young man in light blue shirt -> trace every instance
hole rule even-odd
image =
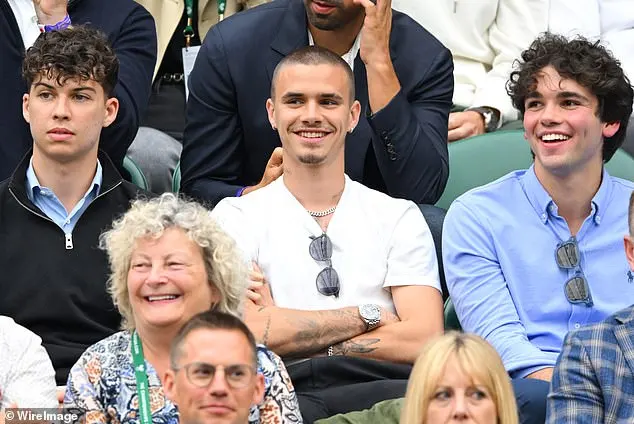
[[[623,142],[632,107],[633,91],[619,64],[604,48],[582,39],[570,40],[547,34],[537,39],[523,54],[519,69],[512,73],[509,90],[513,103],[524,115],[525,136],[535,157],[534,165],[526,171],[516,171],[461,196],[451,206],[446,217],[443,236],[443,257],[448,288],[463,328],[486,338],[500,354],[511,377],[524,380],[525,386],[533,380],[537,398],[544,398],[549,386],[536,380],[549,381],[565,335],[569,330],[602,320],[612,313],[634,302],[634,286],[628,279],[629,268],[622,250],[622,236],[628,229],[627,206],[634,183],[609,176],[603,166]]]

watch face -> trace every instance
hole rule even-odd
[[[371,304],[360,305],[360,313],[363,318],[367,320],[379,320],[380,318],[380,309],[377,305]]]

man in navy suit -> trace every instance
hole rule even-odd
[[[616,313],[603,322],[569,332],[564,341],[564,345],[553,374],[550,393],[548,396],[547,423],[590,423],[631,422],[634,415],[634,304]],[[624,237],[625,253],[631,269],[628,278],[634,270],[634,193],[632,193],[629,206],[629,234]]]
[[[182,175],[182,191],[194,197],[214,204],[225,197],[242,195],[266,185],[281,174],[280,139],[268,122],[265,103],[269,96],[272,73],[278,62],[296,48],[314,44],[328,49],[342,56],[354,71],[357,97],[362,107],[360,123],[347,138],[345,159],[346,173],[353,179],[395,197],[410,199],[417,203],[434,203],[441,195],[448,177],[447,127],[453,89],[453,67],[450,51],[408,16],[392,10],[388,0],[316,0],[278,0],[228,18],[210,30],[199,53],[189,81],[189,95],[181,165]]]

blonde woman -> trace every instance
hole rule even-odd
[[[516,402],[510,380],[501,360],[493,347],[480,337],[473,334],[450,332],[426,344],[415,364],[410,377],[401,415],[400,424],[436,424],[450,422],[455,420],[475,422],[481,424],[518,424],[518,416]]]
[[[123,217],[114,223],[113,229],[103,234],[101,240],[109,258],[112,273],[109,282],[113,300],[123,318],[123,330],[89,347],[70,371],[64,403],[87,410],[87,423],[179,423],[176,406],[165,396],[162,381],[170,366],[170,345],[181,327],[193,316],[214,307],[219,311],[239,316],[242,302],[246,292],[247,272],[238,255],[234,242],[218,227],[205,208],[195,203],[182,200],[169,193],[151,200],[137,200]],[[263,346],[257,346],[258,372],[265,377],[264,403],[251,409],[248,423],[302,423],[294,390],[282,360]]]

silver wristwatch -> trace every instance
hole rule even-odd
[[[379,326],[381,319],[381,310],[379,306],[375,304],[363,304],[358,307],[360,317],[362,318],[366,325],[366,331],[370,331]]]

